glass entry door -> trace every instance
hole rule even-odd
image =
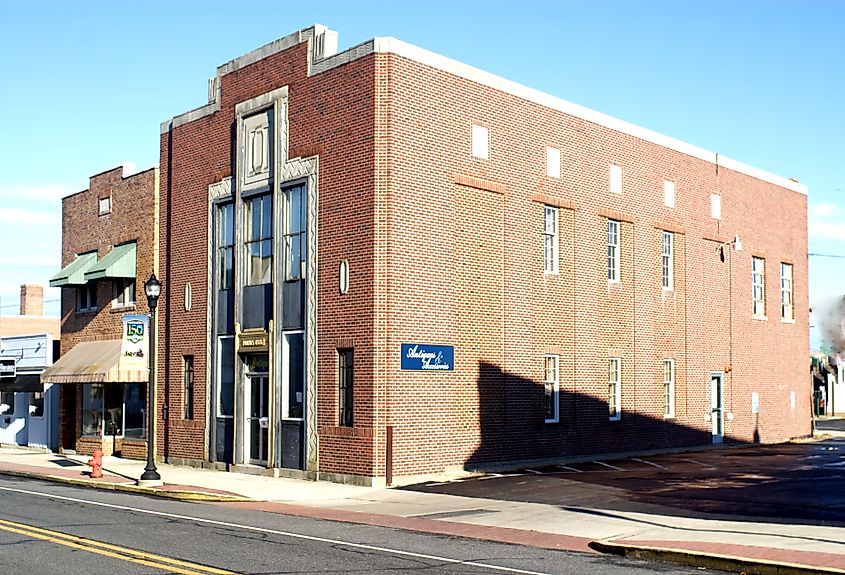
[[[266,465],[268,460],[269,402],[269,378],[267,372],[263,373],[248,373],[246,379],[247,414],[246,421],[245,446],[248,463],[260,465]]]

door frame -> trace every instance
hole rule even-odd
[[[265,371],[247,371],[244,375],[244,406],[243,431],[243,463],[251,465],[267,466],[269,462],[270,445],[269,441],[270,383],[269,372]],[[265,391],[258,393],[263,394],[263,405],[267,413],[267,424],[264,428],[268,438],[267,447],[263,455],[265,459],[253,459],[251,449],[251,423],[254,418],[250,415],[252,408],[252,392],[253,378],[257,379],[262,378],[266,381]]]
[[[724,440],[724,423],[725,419],[724,410],[724,372],[720,371],[710,372],[709,387],[710,407],[711,435],[713,444],[721,444]]]

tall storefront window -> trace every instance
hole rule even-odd
[[[234,247],[234,232],[233,217],[234,205],[230,203],[219,206],[218,211],[217,231],[216,235],[217,243],[217,267],[219,290],[227,290],[232,288],[233,284],[234,255],[233,251]]]
[[[107,384],[82,384],[82,427],[81,431],[83,436],[121,436],[139,438],[145,437],[146,389],[145,384],[124,384],[111,383]]]
[[[222,417],[232,417],[234,413],[234,365],[235,361],[234,352],[234,338],[230,337],[219,338],[218,356],[219,366],[218,378],[219,388],[218,415]]]

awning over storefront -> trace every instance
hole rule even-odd
[[[86,281],[110,278],[136,278],[136,245],[134,242],[113,247],[111,251],[92,267],[85,272],[84,276]]]
[[[120,369],[121,343],[120,339],[79,343],[41,374],[41,382],[46,383],[131,383],[148,381],[148,369]]]
[[[14,378],[4,379],[0,379],[0,392],[43,392],[44,389],[40,379],[40,374],[19,374]]]
[[[50,287],[57,287],[77,285],[84,285],[87,281],[84,274],[91,269],[97,262],[97,252],[89,252],[77,256],[73,261],[52,277],[49,281]]]

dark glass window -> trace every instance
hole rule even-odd
[[[184,419],[193,419],[194,415],[193,405],[194,401],[194,355],[183,356],[184,367],[183,371],[184,407]]]
[[[218,212],[216,236],[217,248],[217,265],[218,289],[223,290],[231,289],[233,284],[234,254],[234,221],[233,216],[234,208],[234,204],[230,203],[218,206]]]
[[[339,359],[339,398],[340,426],[353,427],[353,349],[338,349]]]
[[[285,334],[288,367],[287,368],[288,379],[287,384],[287,418],[303,418],[305,372],[304,365],[304,336],[302,332]]]
[[[95,310],[97,309],[97,282],[93,281],[81,286],[77,287],[77,313]]]
[[[125,423],[124,437],[142,439],[146,438],[146,426],[147,420],[146,416],[147,402],[147,384],[134,383],[125,385],[124,403]]]
[[[234,410],[234,365],[235,361],[234,352],[234,338],[231,337],[219,338],[218,356],[219,368],[218,376],[219,390],[218,415],[224,417],[229,417],[233,416]]]
[[[266,194],[246,200],[246,232],[245,236],[246,258],[246,285],[271,284],[273,223],[272,195]]]

